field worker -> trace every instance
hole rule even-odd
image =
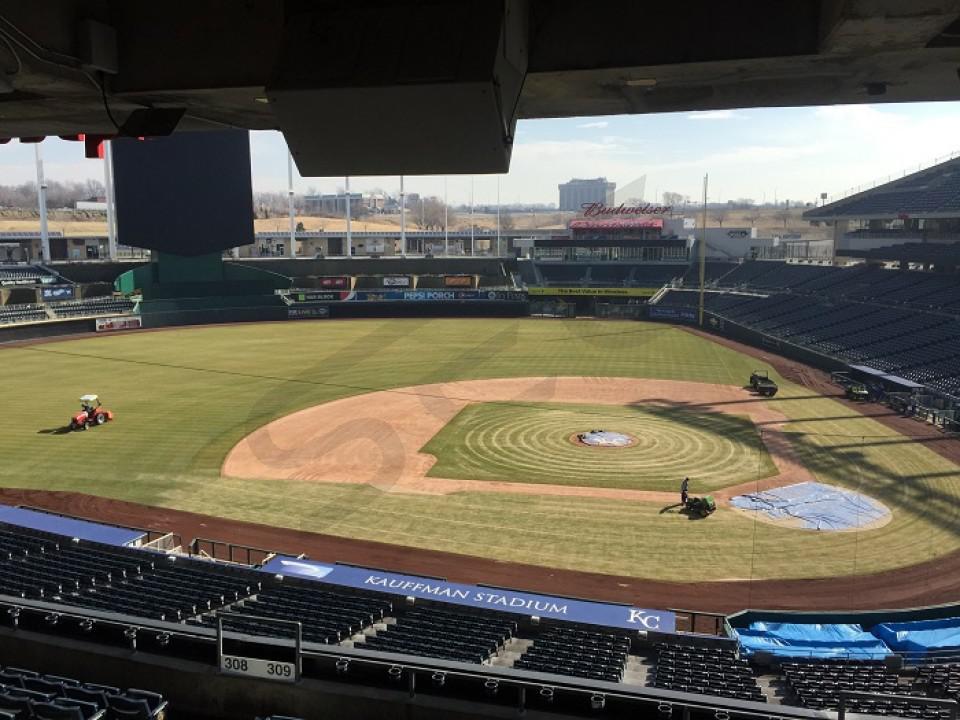
[[[685,477],[681,484],[680,495],[681,493],[681,503],[684,507],[687,502],[688,496],[689,482],[689,478]]]

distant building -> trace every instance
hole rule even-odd
[[[346,214],[347,193],[338,193],[336,194],[304,195],[305,211],[309,214],[338,215]],[[349,193],[352,214],[363,208],[364,212],[376,213],[383,212],[386,198],[383,194],[373,193]]]
[[[558,184],[559,196],[559,210],[564,211],[570,211],[579,212],[585,203],[600,203],[606,205],[614,205],[616,183],[607,181],[605,177],[590,179],[581,179],[575,178],[566,183]]]
[[[107,204],[105,200],[95,199],[97,200],[92,200],[76,201],[75,206],[75,211],[100,212],[107,213]]]

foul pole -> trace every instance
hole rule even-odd
[[[345,201],[346,223],[346,233],[347,255],[348,258],[352,257],[352,236],[351,213],[350,179],[349,176],[345,176]]]
[[[444,255],[445,257],[449,256],[449,237],[448,226],[447,183],[447,179],[445,175],[444,180]]]
[[[500,177],[498,174],[497,181],[497,205],[496,228],[497,256],[501,256],[501,220],[500,213],[501,215],[500,200]]]
[[[291,258],[295,257],[295,249],[296,229],[294,199],[293,172],[293,164],[292,155],[288,148],[288,201],[289,223],[289,246],[288,253]]]
[[[705,174],[703,184],[702,236],[699,245],[699,326],[702,327],[704,323],[705,278],[705,266],[707,235],[707,205],[708,175]]]
[[[404,182],[404,177],[402,174],[400,177],[400,251],[401,257],[405,257],[407,248],[406,243],[405,216],[406,217]]]

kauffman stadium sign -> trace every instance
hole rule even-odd
[[[617,206],[608,206],[602,203],[592,202],[594,203],[583,203],[581,206],[584,217],[605,217],[649,215],[662,215],[672,211],[672,206],[665,206],[648,204],[633,206],[628,206],[622,203]]]
[[[506,589],[447,582],[441,579],[404,575],[347,565],[327,564],[289,556],[275,556],[260,569],[273,574],[297,577],[329,584],[444,602],[452,604],[559,620],[632,630],[675,632],[676,618],[672,612],[639,608],[623,605],[549,596]]]

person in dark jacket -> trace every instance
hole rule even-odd
[[[689,479],[688,477],[685,477],[681,484],[680,495],[681,493],[681,504],[685,507],[688,499]]]

